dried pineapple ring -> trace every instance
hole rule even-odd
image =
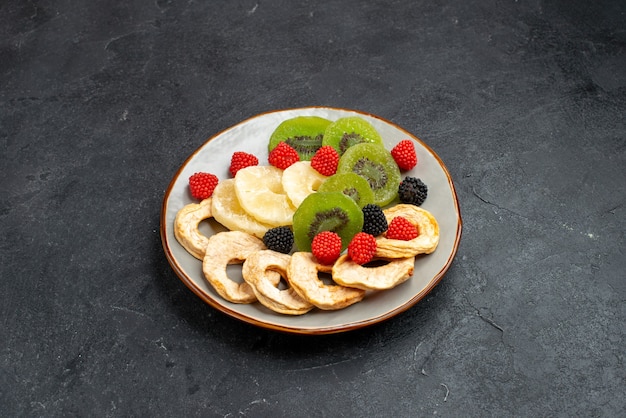
[[[201,233],[198,228],[201,221],[212,217],[212,198],[207,198],[198,203],[190,203],[179,210],[176,216],[174,224],[174,234],[177,240],[190,254],[199,259],[202,260],[205,254],[205,250],[209,239]]]
[[[332,270],[333,280],[338,283],[344,286],[358,288],[366,290],[383,290],[390,289],[402,283],[412,276],[414,269],[415,257],[411,257],[399,259],[392,259],[386,264],[375,267],[366,267],[358,264],[351,260],[347,254],[343,254],[335,263]]]
[[[332,310],[341,309],[358,302],[362,300],[366,294],[365,290],[341,286],[342,285],[327,285],[318,277],[318,272],[330,273],[332,270],[332,266],[326,266],[317,262],[312,253],[306,252],[296,252],[292,254],[287,271],[288,278],[291,285],[300,296],[322,310]]]
[[[377,237],[377,249],[375,257],[384,258],[403,258],[415,256],[419,254],[430,254],[437,248],[439,241],[439,228],[438,223],[434,216],[426,210],[411,204],[399,204],[383,210],[388,223],[397,216],[402,216],[418,228],[419,236],[409,241],[389,239],[384,235]]]
[[[247,258],[256,251],[266,248],[261,240],[249,234],[238,231],[224,231],[211,236],[207,245],[202,267],[205,277],[214,288],[220,296],[229,301],[235,303],[251,303],[256,301],[256,297],[249,284],[245,281],[241,283],[234,281],[228,277],[226,270],[228,264],[242,263]]]
[[[235,180],[231,178],[220,181],[213,193],[211,209],[214,219],[230,230],[235,230],[249,233],[261,239],[270,227],[259,222],[244,210],[239,203],[235,190]]]
[[[291,258],[289,255],[270,250],[260,250],[249,255],[242,267],[242,274],[244,279],[252,288],[259,302],[268,308],[279,313],[291,315],[299,315],[304,314],[314,308],[314,305],[301,298],[291,286],[282,290],[277,287],[281,280],[281,276],[287,280],[287,269]]]
[[[312,168],[310,161],[298,161],[284,170],[281,181],[283,188],[293,206],[297,208],[308,195],[317,191],[321,185],[327,178],[327,176],[320,174],[316,169]]]
[[[284,190],[281,182],[283,170],[273,166],[269,166],[258,165],[244,168],[238,171],[235,177],[235,190],[239,203],[244,210],[258,221],[271,227],[291,224],[293,215],[295,210]]]

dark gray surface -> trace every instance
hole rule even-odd
[[[624,249],[626,177],[626,4],[622,1],[275,1],[111,1],[89,2],[8,0],[0,4],[0,276],[0,403],[3,416],[345,416],[625,416],[625,264]],[[179,165],[210,135],[263,111],[313,105],[359,109],[389,119],[423,139],[441,156],[455,180],[464,219],[464,235],[455,261],[442,282],[424,301],[390,321],[355,332],[319,337],[293,336],[256,328],[222,315],[196,297],[179,281],[164,258],[159,235],[159,217],[164,191]]]

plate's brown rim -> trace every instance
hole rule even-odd
[[[409,309],[431,292],[441,280],[450,267],[458,249],[462,233],[462,218],[455,185],[447,168],[437,153],[420,139],[413,134],[389,120],[367,112],[352,109],[323,106],[310,106],[299,108],[288,108],[269,111],[257,114],[214,134],[201,144],[178,168],[165,191],[161,206],[160,227],[160,234],[163,248],[169,263],[178,277],[189,289],[206,303],[218,310],[228,315],[253,325],[272,330],[295,334],[320,335],[351,331],[381,322],[399,314]],[[169,196],[176,181],[186,166],[206,144],[226,132],[261,116],[288,111],[305,111],[312,109],[327,109],[333,111],[342,111],[355,113],[371,117],[393,126],[403,132],[430,152],[438,162],[445,174],[452,193],[457,219],[457,229],[454,244],[447,261],[424,289],[407,302],[396,308],[376,317],[361,321],[328,327],[293,327],[265,322],[243,314],[218,303],[201,289],[186,275],[171,251],[167,235],[166,215]]]

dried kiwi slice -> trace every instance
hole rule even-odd
[[[273,150],[280,142],[285,142],[295,149],[299,156],[301,161],[309,161],[321,146],[323,137],[326,129],[331,123],[331,121],[321,117],[313,116],[300,116],[285,120],[279,124],[270,137],[268,148],[269,151]]]
[[[373,125],[363,118],[356,116],[351,116],[338,119],[327,127],[324,134],[322,145],[330,145],[334,147],[341,156],[349,147],[356,144],[363,143],[373,143],[383,145],[382,139],[380,135]]]
[[[305,198],[296,211],[293,217],[293,230],[295,243],[299,251],[311,251],[311,243],[316,234],[322,231],[335,231],[341,238],[344,250],[355,234],[361,231],[364,219],[363,212],[353,199],[340,192],[316,192]]]
[[[358,206],[362,208],[366,205],[374,202],[374,194],[366,179],[355,173],[347,172],[348,173],[335,174],[327,178],[318,189],[318,192],[341,192],[355,200]]]
[[[340,159],[337,171],[337,173],[344,173],[353,172],[365,178],[368,182],[374,194],[374,203],[382,207],[389,204],[397,197],[399,184],[401,180],[401,175],[398,167],[390,153],[384,146],[371,143],[361,143],[348,148]]]

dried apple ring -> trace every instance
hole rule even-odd
[[[226,271],[227,265],[241,263],[253,253],[266,248],[262,241],[258,238],[246,233],[238,231],[226,231],[215,234],[209,238],[204,257],[202,267],[205,278],[211,284],[218,294],[228,301],[235,303],[254,303],[257,299],[252,289],[248,283],[244,281],[240,283],[229,278]]]
[[[207,198],[198,203],[191,203],[186,205],[177,212],[174,224],[174,234],[178,242],[192,255],[196,258],[202,260],[205,254],[205,251],[209,238],[203,235],[198,228],[201,221],[212,217],[212,198]]]
[[[301,298],[291,286],[285,289],[279,289],[278,286],[281,281],[281,277],[288,281],[287,274],[287,269],[291,258],[289,255],[270,250],[260,250],[249,255],[242,267],[242,274],[247,283],[250,284],[258,300],[261,304],[274,311],[282,314],[295,315],[301,315],[307,313],[315,306]]]
[[[308,252],[296,252],[292,254],[287,271],[288,278],[291,285],[300,296],[322,310],[335,310],[344,308],[362,300],[366,294],[365,290],[342,286],[338,284],[334,285],[328,285],[321,280],[318,273],[331,273],[333,266],[328,266],[318,263],[312,254]]]
[[[377,249],[375,257],[384,258],[402,258],[411,257],[421,254],[430,254],[437,248],[439,241],[439,227],[436,218],[428,211],[412,204],[399,204],[383,210],[383,212],[388,222],[398,216],[402,216],[418,228],[419,236],[411,240],[406,241],[386,238],[385,233],[381,236],[377,237]]]
[[[415,257],[411,257],[399,259],[377,259],[388,262],[382,265],[369,267],[360,265],[351,260],[347,254],[343,254],[333,265],[332,272],[333,280],[338,283],[344,286],[358,288],[366,290],[383,290],[390,289],[404,282],[412,276],[414,269]]]

